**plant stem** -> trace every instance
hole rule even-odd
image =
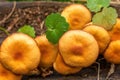
[[[2,27],[0,27],[0,30],[4,31],[6,34],[7,35],[9,35],[8,31],[4,28]]]

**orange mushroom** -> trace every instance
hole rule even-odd
[[[78,72],[83,68],[79,67],[73,67],[66,64],[60,54],[58,54],[57,58],[53,65],[53,68],[59,73],[63,75],[73,74]]]
[[[104,54],[104,58],[109,62],[116,64],[120,64],[120,40],[114,40],[116,41],[112,41],[109,45]]]
[[[108,32],[106,32],[108,31],[103,28],[102,27],[90,24],[91,25],[87,25],[83,30],[93,35],[97,42],[98,42],[99,47],[99,51],[102,55],[104,51],[108,45],[110,41],[110,36]]]
[[[99,50],[97,42],[94,37],[90,34],[84,31],[80,30],[71,30],[67,32],[60,38],[59,43],[59,49],[60,53],[63,58],[63,59],[65,62],[67,64],[71,66],[80,67],[87,67],[94,63],[96,60],[98,56],[99,52]]]
[[[72,4],[66,7],[65,8],[62,12],[61,14],[64,18],[65,16],[66,21],[70,24],[70,29],[83,29],[85,24],[89,23],[91,20],[91,13],[90,12],[84,5],[80,4]]]
[[[41,53],[40,52],[36,42],[35,43],[34,39],[25,34],[21,33],[13,33],[4,40],[1,45],[0,59],[2,64],[3,64],[4,67],[13,72],[17,74],[26,74],[30,72],[30,71],[35,69],[39,65]]]
[[[58,49],[57,45],[55,45],[49,42],[47,38],[46,39],[46,35],[40,35],[42,36],[37,36],[35,39],[40,49],[41,55],[40,65],[39,63],[40,67],[47,68],[52,67],[53,63],[56,59],[58,51]]]
[[[120,40],[120,18],[118,18],[116,23],[113,27],[112,30],[109,31],[110,37],[111,37],[111,41],[118,40]]]
[[[3,66],[0,62],[0,80],[21,80],[22,79],[22,75],[19,75],[15,74],[3,67]],[[1,52],[1,48],[0,46],[0,50]]]

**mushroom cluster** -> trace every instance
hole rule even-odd
[[[120,28],[119,23],[120,25],[120,19],[117,19],[117,23],[116,23],[111,31],[107,31],[107,30],[99,26],[90,23],[92,17],[90,11],[84,6],[80,4],[71,4],[65,8],[61,14],[66,20],[70,25],[68,31],[63,34],[58,43],[59,44],[52,44],[52,43],[48,41],[45,34],[41,35],[38,36],[34,39],[27,35],[23,33],[19,33],[17,32],[12,34],[5,39],[2,43],[0,49],[0,80],[21,80],[22,76],[22,75],[26,75],[39,68],[40,72],[44,72],[51,68],[52,67],[59,73],[63,75],[73,74],[78,72],[82,69],[86,67],[88,67],[95,63],[99,55],[103,55],[105,59],[109,62],[117,64],[120,64],[120,36]],[[8,75],[7,79],[4,77]]]
[[[88,67],[94,63],[95,63],[98,58],[99,55],[102,55],[106,60],[107,61],[114,64],[120,64],[120,36],[120,20],[118,17],[117,21],[111,30],[107,30],[101,26],[96,25],[91,22],[91,14],[89,10],[84,6],[79,4],[73,4],[68,6],[62,11],[61,15],[66,18],[66,21],[70,24],[69,28],[69,32],[68,30],[60,39],[58,44],[59,46],[59,52],[56,60],[53,65],[54,69],[59,73],[65,75],[72,74],[80,71],[82,68],[87,67]],[[62,70],[61,68],[62,66]],[[73,68],[75,69],[72,69]]]

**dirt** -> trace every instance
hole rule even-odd
[[[10,34],[15,32],[21,27],[24,25],[29,25],[33,26],[36,32],[36,36],[40,35],[44,33],[46,28],[45,29],[44,21],[47,15],[51,13],[57,12],[61,12],[64,7],[70,3],[63,5],[65,4],[59,3],[59,4],[43,3],[45,4],[44,6],[37,3],[30,3],[30,5],[26,6],[25,7],[26,2],[24,5],[25,6],[21,8],[20,5],[22,3],[19,3],[19,4],[15,6],[15,8],[12,7],[8,9],[8,11],[4,13],[0,12],[0,21],[1,21],[9,15],[10,13],[12,14],[4,21],[0,24],[0,26],[6,29]],[[63,76],[59,74],[55,71],[53,71],[53,74],[46,77],[47,78],[43,78],[39,75],[35,76],[36,75],[32,76],[26,76],[26,74],[23,78],[23,80],[96,80],[98,75],[98,64],[94,63],[96,64],[94,64],[88,68],[85,68],[81,71],[80,72],[73,75]],[[102,56],[100,56],[97,61],[98,62],[100,63],[100,80],[105,80],[105,76],[106,77],[110,67],[110,63],[108,63],[104,60]],[[120,72],[117,70],[120,70],[120,65],[116,65],[116,70],[112,77],[111,76],[110,80],[120,80],[118,76],[120,75],[118,75]],[[0,30],[0,41],[1,43],[4,39],[4,38],[8,36],[5,32]],[[119,7],[115,5],[112,6],[116,7],[117,10],[120,14],[120,7]],[[36,6],[31,6],[33,4]],[[13,12],[12,13],[11,13],[12,10],[13,8]],[[7,6],[6,8],[8,8]],[[48,6],[45,6],[46,5]]]
[[[44,33],[45,29],[44,22],[44,20],[48,14],[56,12],[60,12],[60,8],[57,6],[52,6],[48,8],[47,8],[44,6],[36,6],[32,7],[22,8],[23,9],[19,8],[15,9],[13,14],[11,15],[9,19],[7,19],[4,23],[0,24],[0,26],[4,27],[10,34],[15,32],[21,27],[25,25],[30,25],[34,27],[36,32],[36,35],[41,35],[39,34]],[[0,31],[0,35],[1,33],[0,37],[7,36],[3,31]],[[3,20],[1,19],[5,17],[1,17],[3,16],[2,14],[0,17],[0,20]],[[4,14],[5,16],[9,14]]]

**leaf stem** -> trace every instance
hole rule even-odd
[[[8,35],[10,34],[8,32],[5,28],[1,27],[0,27],[0,30],[3,31]]]

